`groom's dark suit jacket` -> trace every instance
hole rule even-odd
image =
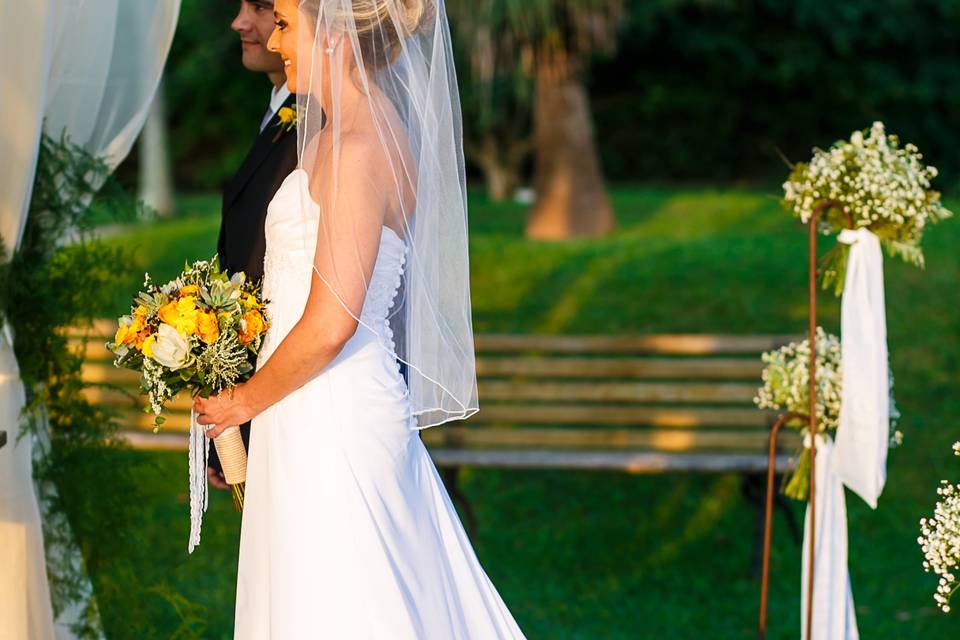
[[[218,242],[218,253],[221,266],[231,273],[241,271],[254,281],[262,280],[265,249],[265,235],[264,226],[268,204],[284,180],[296,167],[296,131],[284,131],[278,127],[279,119],[276,114],[258,136],[236,175],[224,185],[223,194],[221,227]],[[210,447],[209,465],[221,472],[222,468],[214,447]],[[240,426],[244,442],[248,447],[250,422]],[[283,105],[291,107],[296,101],[292,94]]]

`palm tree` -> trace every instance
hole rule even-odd
[[[525,79],[531,86],[530,96],[533,128],[534,184],[537,196],[528,218],[527,235],[534,238],[551,239],[605,234],[614,227],[614,216],[606,192],[595,143],[588,95],[581,77],[587,57],[592,53],[612,49],[623,9],[623,0],[449,0],[447,4],[455,30],[467,57],[481,94],[503,77]]]

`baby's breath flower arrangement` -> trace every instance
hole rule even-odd
[[[221,271],[216,257],[209,261],[199,261],[186,265],[179,277],[163,285],[155,285],[146,274],[143,290],[135,296],[130,314],[120,318],[114,340],[106,345],[115,355],[114,366],[141,372],[141,389],[149,401],[144,410],[155,415],[155,432],[165,420],[162,413],[166,404],[182,391],[206,397],[220,392],[248,379],[254,370],[251,360],[259,351],[263,337],[269,326],[259,286],[247,281],[242,272],[229,277]],[[233,486],[238,508],[242,506],[245,453],[237,431],[216,440],[228,482]],[[229,461],[220,448],[221,438],[236,452]]]
[[[840,140],[827,150],[815,149],[809,163],[797,163],[784,185],[783,206],[806,224],[821,203],[831,200],[839,204],[827,209],[819,221],[821,231],[826,234],[837,233],[846,227],[867,228],[879,238],[889,253],[921,268],[925,261],[920,245],[925,227],[949,217],[953,214],[942,205],[940,193],[930,187],[938,173],[935,167],[925,165],[917,147],[911,144],[901,147],[897,136],[887,134],[883,122],[875,122],[869,130],[854,132],[848,141]],[[834,284],[837,295],[842,292],[848,245],[841,244],[826,256],[823,268],[823,287]]]
[[[943,480],[937,490],[940,499],[937,503],[932,518],[924,518],[920,520],[921,535],[918,540],[924,554],[924,571],[936,573],[939,579],[934,598],[939,608],[947,614],[950,610],[950,604],[952,597],[960,588],[956,575],[960,561],[960,484],[951,484]],[[960,457],[960,441],[953,445],[954,454]]]
[[[785,411],[796,415],[786,422],[786,426],[796,429],[807,439],[809,430],[809,369],[810,349],[809,340],[802,340],[763,354],[762,384],[753,402],[760,408]],[[818,433],[828,437],[838,428],[842,391],[842,355],[840,339],[834,335],[826,333],[822,327],[816,327],[816,365],[817,397],[816,408]],[[799,500],[806,500],[808,496],[809,449],[805,446],[801,450],[796,467],[786,481],[784,493],[790,497]],[[890,408],[891,430],[891,445],[899,445],[902,439],[900,432],[896,430],[896,422],[900,417],[891,397]]]

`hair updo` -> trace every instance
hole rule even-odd
[[[352,15],[333,15],[331,21],[335,24],[349,24],[352,17],[352,26],[356,32],[361,56],[365,65],[373,70],[394,63],[400,54],[404,40],[429,27],[436,15],[436,0],[351,0]],[[319,14],[320,9],[332,5],[339,7],[345,4],[350,0],[307,0],[302,4],[311,10],[316,9]],[[317,14],[313,13],[310,19],[315,19]]]

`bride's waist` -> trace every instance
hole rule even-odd
[[[286,276],[292,274],[299,274],[308,277],[313,268],[313,255],[299,248],[280,248],[267,249],[264,256],[264,272],[265,278],[282,273]]]

